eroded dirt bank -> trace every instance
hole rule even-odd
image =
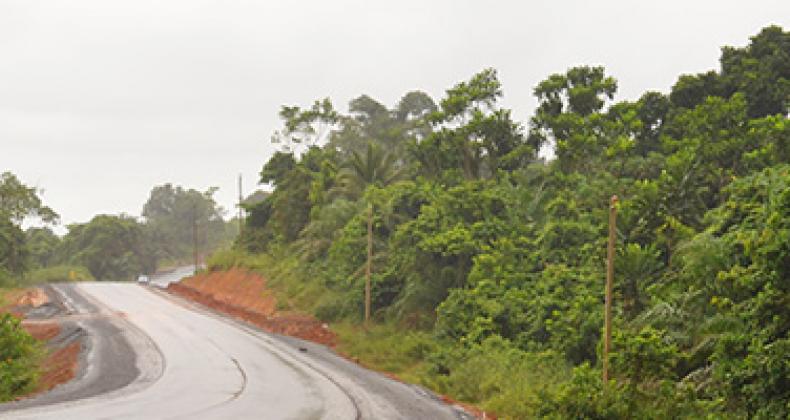
[[[265,279],[259,275],[242,269],[233,269],[227,271],[207,273],[187,278],[178,283],[171,283],[167,290],[214,309],[251,323],[269,332],[296,337],[329,346],[336,345],[336,335],[329,330],[327,325],[307,315],[289,312],[277,311],[276,299],[266,287]]]

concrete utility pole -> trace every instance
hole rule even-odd
[[[607,269],[605,299],[605,330],[603,356],[603,382],[605,386],[608,381],[609,355],[611,344],[611,317],[612,295],[614,272],[615,242],[616,238],[616,218],[618,197],[614,194],[611,198],[609,212],[609,232],[607,254]]]
[[[365,324],[368,324],[370,320],[371,306],[371,281],[372,267],[373,245],[373,207],[372,203],[369,203],[368,212],[368,234],[366,277],[365,290]]]
[[[242,185],[242,174],[239,174],[238,181],[238,189],[239,195],[238,208],[239,206],[238,214],[239,232],[240,236],[243,231],[243,220],[244,216],[242,204],[243,200]]]

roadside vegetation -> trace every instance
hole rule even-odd
[[[333,325],[340,337],[340,349],[363,364],[382,369],[510,418],[786,418],[790,413],[790,366],[787,362],[790,347],[790,199],[790,32],[767,26],[744,47],[723,47],[718,70],[679,77],[668,93],[650,91],[635,100],[614,102],[618,82],[601,67],[580,66],[549,76],[533,89],[539,105],[527,124],[520,124],[499,102],[503,93],[495,70],[487,69],[448,89],[438,102],[421,91],[408,92],[392,109],[365,95],[351,101],[347,115],[335,110],[328,98],[307,107],[282,107],[283,127],[272,139],[283,148],[264,164],[260,181],[274,188],[262,201],[247,204],[246,225],[233,250],[217,253],[209,262],[210,271],[242,266],[264,273],[283,306],[307,310]],[[615,332],[609,384],[601,383],[601,347],[608,202],[613,193],[620,197],[615,272]],[[363,328],[369,212],[373,209],[372,324]],[[554,151],[551,160],[539,157],[547,150]]]
[[[5,402],[35,390],[40,373],[40,363],[44,356],[45,352],[41,343],[35,339],[21,327],[19,320],[10,314],[3,312],[0,316],[0,401]]]

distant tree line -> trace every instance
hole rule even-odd
[[[40,276],[49,280],[68,280],[76,275],[83,277],[87,270],[92,278],[103,280],[117,280],[130,279],[139,274],[154,272],[159,264],[184,264],[192,262],[194,250],[193,226],[197,226],[197,242],[201,258],[222,246],[229,245],[238,232],[238,222],[226,222],[223,218],[224,211],[214,200],[215,187],[203,192],[166,184],[154,187],[139,219],[128,215],[98,215],[88,222],[68,225],[66,235],[61,238],[50,228],[59,218],[55,212],[42,204],[37,190],[26,186],[13,174],[6,172],[0,176],[0,282],[5,285],[24,284],[37,281]],[[21,229],[23,220],[30,217],[37,218],[50,226]]]

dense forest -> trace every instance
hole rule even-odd
[[[438,102],[421,91],[408,92],[392,109],[364,94],[350,102],[347,114],[336,110],[329,98],[305,108],[285,106],[280,113],[285,125],[271,139],[282,148],[264,164],[260,181],[274,189],[264,200],[245,206],[249,217],[233,251],[215,255],[213,268],[267,261],[264,271],[285,276],[290,288],[308,299],[315,314],[326,321],[363,320],[369,216],[372,220],[372,323],[394,325],[424,339],[408,349],[429,366],[420,380],[435,389],[514,418],[787,418],[790,414],[790,128],[790,33],[775,25],[759,31],[745,47],[723,47],[718,70],[680,76],[668,93],[648,91],[635,100],[614,102],[618,82],[601,67],[579,66],[547,77],[533,88],[539,105],[527,123],[521,123],[499,103],[503,92],[495,70],[489,68],[448,89]],[[609,198],[619,196],[615,268],[614,331],[609,384],[601,381],[601,346]]]

